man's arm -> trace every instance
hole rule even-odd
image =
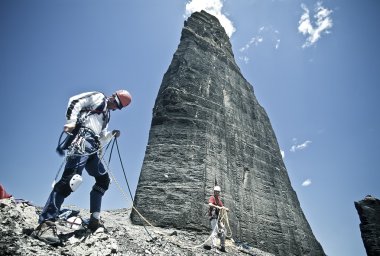
[[[67,122],[64,126],[64,131],[66,132],[70,132],[75,128],[79,114],[80,114],[81,110],[91,108],[91,107],[96,99],[97,101],[100,96],[103,97],[102,93],[96,92],[87,92],[89,93],[84,93],[77,95],[74,96],[69,99],[69,101],[66,113],[66,118]],[[101,95],[96,95],[99,94]]]
[[[229,208],[222,206],[218,206],[211,203],[209,203],[209,206],[212,207],[219,209],[223,209],[227,211],[229,211]]]

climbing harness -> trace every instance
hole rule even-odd
[[[66,156],[89,156],[102,151],[102,147],[98,137],[90,128],[84,127],[80,127],[77,129],[76,127],[72,133],[68,133],[63,131],[59,138],[58,145],[56,149],[57,153],[61,156],[65,156],[65,151],[67,149]],[[86,134],[89,133],[95,140],[95,146],[96,150],[88,153],[85,152]],[[64,133],[68,134],[62,142],[62,137]]]
[[[52,183],[52,189],[56,183],[60,173],[67,160],[68,157],[77,156],[89,156],[94,154],[97,153],[101,156],[104,147],[108,147],[111,142],[111,139],[107,144],[107,145],[102,146],[99,141],[100,140],[96,139],[97,147],[98,149],[94,150],[93,152],[80,154],[76,153],[76,149],[78,148],[82,149],[85,145],[85,140],[80,139],[76,139],[77,135],[76,135],[74,139],[74,134],[77,133],[81,133],[83,137],[84,132],[89,132],[93,134],[94,136],[93,131],[88,128],[81,127],[83,128],[82,132],[79,128],[79,131],[71,134],[72,133],[67,133],[67,137],[65,138],[63,142],[61,142],[62,137],[65,132],[62,132],[59,139],[58,144],[56,151],[62,156],[66,156],[65,157],[60,166],[56,174],[53,182]],[[74,147],[69,145],[74,143],[74,140],[76,140]],[[64,149],[68,151],[65,153]],[[63,155],[60,154],[62,153]]]

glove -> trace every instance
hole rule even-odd
[[[71,133],[74,129],[76,125],[76,123],[68,123],[70,124],[65,124],[64,127],[64,132],[69,133]]]
[[[113,129],[112,134],[115,138],[118,138],[120,135],[120,131],[118,130],[114,130]]]

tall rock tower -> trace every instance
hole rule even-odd
[[[360,227],[362,239],[366,250],[367,256],[376,256],[380,255],[380,200],[368,194],[364,199],[358,202],[355,202],[355,207],[357,210],[361,222]]]
[[[212,195],[215,179],[221,187],[223,203],[230,209],[229,218],[234,239],[247,242],[260,249],[279,255],[325,255],[322,248],[314,236],[301,208],[296,194],[292,187],[283,162],[279,147],[268,116],[255,97],[252,86],[246,81],[235,62],[230,41],[223,28],[215,17],[203,11],[192,14],[185,23],[178,48],[168,69],[163,78],[154,107],[149,140],[135,197],[135,205],[141,214],[158,226],[169,226],[197,230],[209,230],[209,222],[206,215],[208,198]],[[142,223],[135,211],[131,216],[133,223]]]

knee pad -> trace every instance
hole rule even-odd
[[[76,174],[71,177],[73,178],[71,178],[69,183],[70,187],[73,192],[79,187],[82,182],[82,177],[80,176],[82,175]]]
[[[74,191],[78,188],[82,181],[82,177],[81,176],[77,174],[72,174],[74,175],[65,175],[56,183],[53,190],[59,193],[66,198],[67,197]]]
[[[54,187],[54,191],[55,191],[60,194],[64,197],[66,198],[67,197],[71,194],[72,191],[69,185],[69,180],[65,179],[66,178],[61,178],[61,180],[60,180],[56,183]]]
[[[105,173],[107,174],[101,176],[95,177],[96,181],[95,185],[93,186],[93,190],[95,190],[103,194],[108,190],[110,182],[110,179],[108,173]]]

